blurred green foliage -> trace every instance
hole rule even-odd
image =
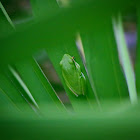
[[[69,0],[68,2],[51,0],[31,0],[29,4],[30,15],[31,19],[28,22],[24,16],[24,21],[17,25],[15,21],[16,13],[14,18],[7,12],[6,14],[1,8],[0,15],[1,19],[0,24],[0,40],[1,44],[0,53],[1,51],[0,60],[1,60],[0,67],[0,133],[2,139],[40,139],[44,138],[53,139],[91,139],[95,138],[100,139],[139,139],[139,130],[140,126],[139,122],[139,103],[133,105],[130,103],[129,94],[136,94],[132,92],[134,87],[127,87],[130,86],[126,80],[133,73],[130,71],[126,74],[121,65],[119,60],[119,56],[117,48],[117,41],[114,34],[112,21],[113,17],[117,19],[118,14],[127,15],[126,13],[137,12],[139,23],[139,3],[129,0],[119,1],[103,0],[87,0],[89,1],[81,0]],[[59,64],[64,54],[69,54],[74,57],[76,61],[80,64],[81,69],[86,78],[86,96],[76,97],[73,94],[66,85],[62,75],[61,69]],[[67,95],[69,99],[69,106],[67,106],[56,91],[53,83],[51,83],[40,65],[40,63],[36,54],[42,50],[45,51],[53,66],[62,84]],[[138,94],[140,89],[139,80],[139,62],[139,48],[137,48],[136,61],[136,83]],[[85,57],[85,62],[83,62],[79,51],[77,48],[77,32],[80,35]],[[3,5],[12,4],[8,1],[3,1]],[[125,62],[129,64],[129,57],[122,56],[126,58]],[[8,19],[10,19],[16,28],[12,27]],[[138,25],[138,35],[139,33],[139,24]],[[139,36],[138,38],[138,45],[139,43]]]

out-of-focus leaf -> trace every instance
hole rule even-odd
[[[32,8],[32,9],[35,19],[36,20],[41,17],[45,14],[45,17],[49,18],[50,17],[58,12],[59,8],[58,3],[57,5],[57,0],[30,0],[30,1]]]
[[[25,119],[21,117],[23,119],[11,117],[11,121],[10,119],[8,123],[6,120],[0,120],[0,126],[1,136],[5,139],[18,139],[22,137],[23,139],[30,140],[38,139],[42,137],[46,139],[50,139],[55,140],[57,136],[57,140],[66,139],[70,140],[72,139],[76,140],[80,138],[80,139],[84,140],[85,139],[89,140],[92,139],[107,139],[111,140],[113,139],[118,140],[118,138],[123,140],[134,139],[132,138],[137,139],[139,140],[140,134],[139,135],[140,124],[139,119],[140,115],[139,111],[140,107],[139,104],[134,106],[131,106],[127,104],[126,105],[119,107],[117,111],[112,109],[111,113],[107,113],[103,112],[97,113],[92,112],[84,113],[80,113],[74,116],[73,114],[58,114],[54,116],[53,114],[49,114],[47,119],[43,118],[37,118],[32,120],[32,117],[36,118],[32,116],[25,117]],[[110,107],[115,105],[114,104],[110,104]],[[8,134],[10,135],[5,135]]]
[[[140,91],[140,46],[139,48],[140,42],[140,35],[139,37],[140,33],[140,2],[137,2],[137,12],[138,22],[137,20],[138,24],[137,23],[138,35],[137,44],[136,53],[136,57],[135,72],[136,82],[136,86],[138,94],[139,97]]]
[[[12,103],[13,101],[13,105],[14,103],[16,107],[21,111],[26,112],[26,109],[30,110],[29,109],[29,105],[24,97],[21,92],[20,93],[16,87],[15,87],[13,82],[9,74],[8,73],[6,77],[6,75],[1,73],[0,76],[1,77],[0,80],[0,87],[11,101]],[[9,70],[8,72],[10,73]]]
[[[28,60],[28,62],[26,61],[20,62],[22,63],[17,63],[16,66],[17,69],[23,81],[24,81],[32,95],[39,107],[40,110],[42,105],[46,106],[46,111],[49,110],[49,106],[48,106],[51,102],[52,107],[56,108],[58,109],[56,105],[57,102],[58,102],[58,98],[56,104],[53,100],[49,94],[47,90],[44,86],[40,78],[37,74],[36,72],[37,68],[37,65],[35,69],[35,64],[34,64],[34,68],[31,64],[36,63],[32,61],[34,60]],[[47,83],[47,78],[46,81]],[[55,100],[56,102],[56,99]]]
[[[44,73],[39,65],[35,59],[32,61],[32,65],[34,70],[36,74],[40,80],[42,84],[46,90],[46,94],[50,94],[50,95],[54,102],[59,108],[61,111],[65,109],[64,105],[57,94],[53,87],[51,85]]]
[[[19,109],[16,104],[17,103],[15,103],[8,97],[4,91],[0,88],[0,119],[3,118],[4,118],[9,115],[11,116],[15,115],[15,112],[18,116],[20,111]]]
[[[14,26],[11,20],[3,6],[1,2],[0,3],[0,19],[1,17],[0,24],[0,32],[1,30],[0,34],[0,38],[7,36],[8,34],[14,31]]]
[[[122,20],[120,14],[119,17],[115,20],[114,18],[113,22],[115,35],[118,48],[118,52],[119,52],[120,59],[123,69],[126,80],[128,87],[129,92],[130,100],[132,104],[137,103],[137,95],[135,83],[135,78],[133,69],[130,58],[126,43],[123,29],[123,25]]]
[[[119,61],[118,55],[117,48],[114,37],[112,23],[112,17],[108,12],[101,14],[93,14],[93,17],[90,17],[97,20],[93,20],[93,27],[90,29],[86,31],[81,29],[81,37],[85,53],[86,63],[89,74],[90,80],[94,87],[94,91],[99,100],[102,101],[105,99],[117,99],[121,100],[125,97],[127,98],[129,94],[128,95],[128,91],[126,83]],[[96,18],[97,16],[103,18]],[[89,22],[88,19],[87,22]]]

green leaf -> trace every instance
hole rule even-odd
[[[0,89],[0,112],[1,112],[0,116],[3,116],[1,115],[5,114],[10,111],[19,111],[19,110],[15,104],[15,103],[11,101],[11,100],[1,88]]]
[[[11,20],[9,16],[6,11],[1,2],[0,3],[0,7],[5,17],[9,23],[13,28],[15,28],[14,25]]]
[[[32,140],[42,137],[46,139],[50,139],[54,140],[57,138],[56,137],[61,140],[61,139],[76,140],[80,138],[81,139],[88,139],[86,140],[95,139],[106,139],[106,138],[110,140],[113,139],[117,140],[118,138],[123,140],[126,139],[126,140],[132,138],[139,139],[139,135],[140,123],[139,121],[140,115],[139,111],[140,107],[139,103],[138,105],[131,106],[126,103],[122,107],[118,106],[117,110],[111,109],[111,113],[103,112],[98,113],[92,112],[85,113],[85,112],[77,114],[78,115],[68,114],[62,114],[58,115],[48,114],[48,118],[43,118],[35,119],[35,117],[31,116],[26,117],[26,119],[25,119],[21,117],[14,119],[14,117],[11,117],[11,118],[8,122],[4,120],[0,120],[0,126],[1,136],[5,139],[9,139],[9,136],[13,139],[17,139],[22,137],[23,139]],[[109,107],[114,106],[114,104],[110,104]],[[5,135],[5,134],[9,134],[9,135]]]
[[[4,74],[1,73],[0,76],[1,77],[0,82],[0,87],[11,101],[12,102],[13,102],[18,109],[23,112],[26,112],[27,108],[29,111],[29,105],[24,97],[20,91],[19,93],[19,90],[15,87],[13,82],[10,76],[10,73],[9,70],[7,74],[2,73]]]
[[[140,35],[139,37],[140,31],[140,8],[139,10],[140,6],[140,4],[138,1],[137,6],[137,10],[138,24],[137,26],[138,32],[137,46],[136,51],[136,57],[135,70],[136,84],[137,92],[139,97],[140,91],[140,46],[139,48],[140,40]]]
[[[1,17],[0,24],[0,31],[1,29],[0,38],[1,38],[6,36],[10,33],[14,31],[14,26],[11,20],[6,11],[1,2],[0,3],[0,19]]]
[[[28,89],[32,95],[40,110],[41,110],[41,106],[45,107],[47,112],[48,109],[49,111],[49,104],[51,104],[51,106],[55,108],[56,111],[58,109],[56,105],[58,101],[60,102],[60,100],[59,100],[53,90],[51,89],[50,88],[51,92],[50,94],[54,94],[53,97],[56,96],[55,100],[56,102],[56,104],[53,100],[49,94],[48,89],[46,89],[40,78],[42,78],[39,76],[43,76],[41,71],[39,71],[39,69],[37,65],[38,64],[34,64],[36,63],[31,59],[32,60],[25,61],[15,64],[16,68],[25,84],[27,85]],[[45,84],[50,84],[47,81],[47,79],[44,80],[46,80]],[[46,85],[47,87],[49,86],[47,85]],[[62,103],[58,103],[60,104]],[[38,72],[40,73],[37,73]],[[59,106],[60,108],[60,105]]]
[[[126,43],[124,35],[122,20],[120,14],[119,17],[118,17],[116,22],[114,18],[114,30],[115,34],[118,47],[118,49],[122,65],[124,71],[124,75],[125,75],[128,87],[129,92],[130,100],[132,104],[137,103],[137,95],[135,83],[135,78],[133,69],[130,58]]]
[[[32,9],[35,19],[36,20],[41,17],[42,17],[42,15],[48,18],[57,13],[59,9],[59,7],[56,0],[30,0],[30,1],[32,8]]]
[[[114,37],[113,33],[113,29],[111,21],[112,17],[111,16],[108,12],[104,13],[100,13],[92,14],[91,20],[86,22],[91,22],[92,24],[92,28],[91,25],[87,31],[83,29],[80,30],[82,43],[84,48],[85,54],[86,63],[88,72],[91,83],[93,86],[94,92],[96,95],[96,99],[100,102],[101,102],[106,99],[108,100],[115,99],[122,101],[123,98],[127,98],[129,94],[128,93],[126,82],[119,62],[117,48]],[[96,18],[97,16],[102,18]]]
[[[32,65],[36,74],[40,80],[46,91],[46,94],[50,94],[50,95],[54,102],[59,108],[60,110],[61,108],[61,111],[65,109],[65,107],[61,100],[54,89],[51,85],[49,81],[45,75],[41,68],[37,62],[37,60],[35,60],[35,57],[33,61],[32,60]]]

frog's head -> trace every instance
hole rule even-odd
[[[73,64],[73,60],[75,59],[68,54],[64,54],[64,55],[61,61],[60,62],[60,66],[66,66],[70,64]]]

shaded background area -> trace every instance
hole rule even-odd
[[[1,0],[2,3],[8,14],[14,23],[15,24],[20,24],[24,22],[28,22],[28,19],[29,21],[31,17],[32,19],[32,12],[31,5],[29,0]]]

